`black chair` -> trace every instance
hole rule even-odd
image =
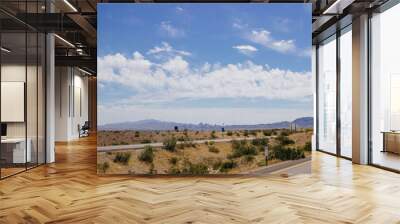
[[[81,127],[79,127],[79,138],[83,137],[87,137],[89,134],[90,124],[89,126],[89,121],[85,121],[84,125]]]

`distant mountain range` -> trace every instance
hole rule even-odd
[[[221,130],[222,126],[227,130],[241,130],[268,129],[272,129],[289,128],[290,124],[296,124],[297,128],[313,128],[313,117],[302,117],[295,120],[291,122],[287,121],[278,122],[267,124],[241,125],[213,125],[205,123],[194,124],[184,123],[171,122],[156,120],[152,119],[129,122],[107,124],[99,126],[99,130],[139,130],[143,131],[148,130],[174,130],[174,127],[176,126],[181,130],[185,129],[202,131],[209,130]]]

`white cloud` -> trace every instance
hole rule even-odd
[[[183,12],[185,10],[183,8],[178,6],[179,7],[176,7],[177,12]]]
[[[283,53],[293,52],[297,49],[296,48],[294,40],[276,40],[272,37],[270,32],[264,29],[259,29],[261,30],[253,30],[248,34],[247,35],[247,39],[253,42],[261,45],[270,49]]]
[[[191,53],[186,51],[180,50],[178,50],[174,49],[171,45],[166,42],[162,42],[161,45],[162,46],[156,46],[148,51],[147,54],[151,55],[152,54],[161,54],[159,53],[175,54],[185,56],[190,56],[191,54]]]
[[[241,53],[247,55],[251,55],[257,51],[259,50],[253,46],[249,45],[235,45],[237,46],[233,46],[233,48],[238,50]]]
[[[161,31],[165,32],[168,36],[176,38],[177,37],[181,37],[185,36],[185,34],[184,30],[177,28],[172,25],[170,21],[162,21],[160,25],[160,27]]]
[[[171,57],[160,63],[150,61],[138,52],[135,52],[132,57],[126,57],[120,54],[107,55],[103,57],[98,57],[98,75],[99,83],[104,85],[111,84],[115,84],[127,87],[133,90],[135,94],[115,103],[131,105],[134,104],[147,104],[157,102],[170,102],[182,99],[204,99],[227,98],[235,99],[238,98],[253,98],[274,99],[293,100],[297,101],[309,97],[312,93],[311,80],[311,76],[310,72],[294,72],[289,70],[273,69],[248,61],[243,63],[222,65],[218,64],[205,64],[196,68],[192,66],[180,56]]]

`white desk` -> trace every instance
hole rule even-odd
[[[1,139],[2,149],[2,151],[9,150],[11,146],[12,154],[12,163],[22,163],[31,162],[31,156],[32,158],[31,151],[31,139],[28,138],[27,141],[28,143],[25,152],[25,138],[4,138],[6,139]],[[2,148],[5,147],[5,149]]]

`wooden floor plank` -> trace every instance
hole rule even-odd
[[[96,171],[96,142],[94,136],[73,142],[57,144],[56,153],[56,163],[40,167],[0,181],[0,223],[179,223],[400,223],[400,175],[368,166],[355,165],[348,161],[317,152],[313,153],[312,174],[283,177],[278,175],[263,177],[207,178],[203,177],[165,178],[152,178],[120,176],[97,176]]]

